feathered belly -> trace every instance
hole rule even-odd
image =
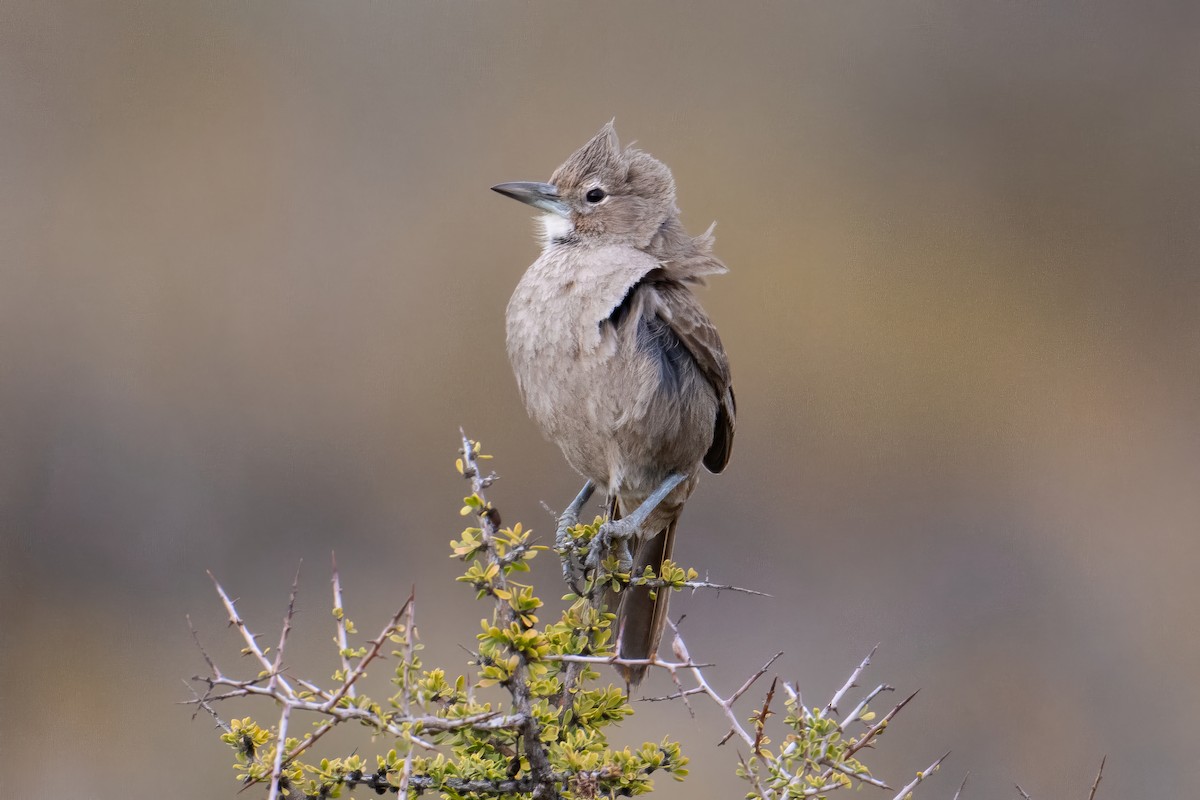
[[[604,490],[634,495],[647,494],[673,472],[694,473],[711,443],[717,410],[715,392],[689,361],[666,373],[663,362],[655,353],[647,353],[634,342],[617,337],[592,351],[562,346],[563,342],[549,343],[539,357],[513,359],[527,411],[548,438],[559,446],[569,464]]]

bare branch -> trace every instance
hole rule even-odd
[[[760,678],[764,675],[773,663],[784,654],[783,651],[779,651],[771,657],[760,669],[744,682],[740,688],[732,694],[729,701],[731,704],[735,702]]]
[[[193,625],[190,615],[185,615],[191,635],[203,658],[209,667],[214,677],[218,677],[220,673],[212,659],[206,651],[199,638],[198,632]]]
[[[282,662],[295,610],[295,603],[298,591],[298,585],[302,563],[301,559],[294,578],[289,598],[288,606],[284,620],[272,670],[271,687],[275,683],[282,668]]]
[[[856,721],[865,710],[868,704],[876,697],[883,692],[888,691],[894,691],[894,687],[885,684],[881,684],[860,701],[858,705],[841,721],[839,727],[843,730],[849,725]]]
[[[884,729],[891,719],[913,699],[920,692],[919,688],[889,711],[879,722],[874,725],[853,745],[848,748],[846,753],[847,757],[851,756],[867,745]]]
[[[659,578],[636,577],[629,581],[629,586],[640,586],[652,589],[668,587],[677,587],[690,589],[694,592],[698,590],[714,590],[718,592],[727,591],[763,597],[770,597],[772,596],[760,591],[728,584],[720,584],[711,582],[707,580],[691,580],[675,583]]]
[[[961,783],[952,800],[960,800],[961,793],[965,787],[969,774],[969,770],[965,775]]]
[[[710,663],[672,662],[664,660],[656,656],[652,658],[640,659],[622,658],[616,655],[606,656],[586,656],[563,654],[549,654],[540,659],[545,661],[634,667],[635,666],[647,666],[658,667],[672,672],[695,667],[701,668],[715,666]]]
[[[827,760],[824,763],[831,768],[856,780],[873,785],[886,790],[892,790],[892,787],[887,784],[883,781],[875,778],[864,772],[857,772],[848,768],[845,765]]]
[[[690,667],[689,671],[696,682],[696,687],[705,693],[719,705],[730,723],[730,732],[719,743],[723,745],[735,734],[741,736],[746,745],[754,746],[754,737],[747,733],[737,715],[733,711],[733,703],[720,696],[708,682],[701,671],[700,667]],[[671,646],[679,660],[688,663],[693,663],[688,648],[679,632],[679,628],[668,618],[667,623],[675,634]]]
[[[405,757],[404,766],[398,788],[397,795],[398,798],[409,798],[408,790],[413,776],[413,751],[411,747]]]
[[[246,652],[253,655],[262,666],[266,676],[275,676],[275,665],[266,658],[265,654],[258,645],[256,635],[252,634],[238,613],[234,604],[211,571],[207,572],[213,582],[230,619],[230,624],[238,629],[247,645]],[[294,691],[286,679],[279,677],[278,681],[288,695],[294,695]]]
[[[410,588],[409,601],[406,605],[405,638],[405,664],[412,664],[415,640],[415,586]],[[411,712],[409,677],[408,670],[404,669],[401,674],[401,710],[407,717]]]
[[[183,680],[184,685],[188,687],[193,696],[193,701],[183,701],[183,702],[196,704],[197,709],[192,716],[193,721],[201,708],[215,720],[216,726],[222,729],[227,733],[231,732],[230,726],[221,718],[210,704],[206,698],[202,697],[196,692],[194,687],[185,680]]]
[[[833,696],[822,712],[822,716],[832,713],[837,714],[839,704],[847,692],[851,689],[857,686],[857,681],[867,666],[871,663],[871,659],[875,654],[879,645],[876,644],[855,670],[851,674],[849,678],[843,686]]]
[[[273,767],[268,796],[268,800],[277,800],[280,792],[280,783],[284,762],[284,750],[286,745],[288,725],[292,708],[291,704],[284,704],[280,717],[274,763]]]
[[[896,794],[893,800],[903,800],[921,783],[932,774],[937,771],[942,763],[951,753],[948,752],[939,758],[923,771],[917,773],[916,777]]]
[[[343,677],[348,678],[351,672],[348,652],[349,648],[346,620],[346,614],[335,553],[331,552],[331,579],[333,596],[334,612],[336,623],[336,636],[342,668]],[[346,692],[352,698],[356,696],[354,687],[351,685],[346,687]]]
[[[1107,757],[1105,754],[1102,758],[1097,775],[1090,791],[1088,800],[1094,800],[1103,775],[1103,771]]]

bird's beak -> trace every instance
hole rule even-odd
[[[547,183],[533,182],[510,182],[496,185],[490,188],[501,194],[537,208],[564,217],[570,217],[570,208],[560,197],[556,186]]]

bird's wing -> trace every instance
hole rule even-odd
[[[613,331],[623,329],[630,315],[642,315],[650,322],[660,321],[654,328],[657,337],[670,337],[670,341],[660,341],[659,348],[668,360],[681,349],[687,353],[713,388],[718,400],[718,411],[714,426],[713,442],[703,460],[705,467],[714,473],[722,471],[729,460],[735,427],[736,407],[728,360],[718,333],[688,285],[703,284],[704,276],[726,272],[724,264],[711,254],[712,229],[699,237],[688,237],[676,223],[664,226],[658,252],[631,258],[626,254],[620,262],[621,270],[606,267],[606,274],[618,279],[609,283],[601,301],[608,310],[601,322],[600,337],[606,328]],[[623,289],[619,295],[612,289]]]
[[[706,314],[697,299],[687,287],[672,279],[653,280],[653,274],[649,279],[647,288],[653,290],[656,302],[647,306],[647,311],[653,311],[669,328],[670,332],[686,350],[714,390],[718,399],[718,413],[715,421],[713,442],[703,461],[706,468],[715,473],[722,471],[729,460],[735,427],[736,405],[728,359],[716,328]]]

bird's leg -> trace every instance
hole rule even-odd
[[[575,552],[575,546],[568,531],[578,523],[579,513],[594,493],[595,484],[589,479],[571,503],[558,519],[556,534],[556,548],[561,557],[564,580],[575,594],[581,594],[576,577],[583,571]]]
[[[599,569],[603,553],[609,550],[615,542],[619,543],[621,550],[617,553],[618,563],[618,572],[630,572],[633,561],[630,549],[630,542],[642,527],[650,515],[661,503],[686,477],[683,473],[672,473],[629,516],[616,520],[606,521],[593,541],[585,564],[594,574]]]

